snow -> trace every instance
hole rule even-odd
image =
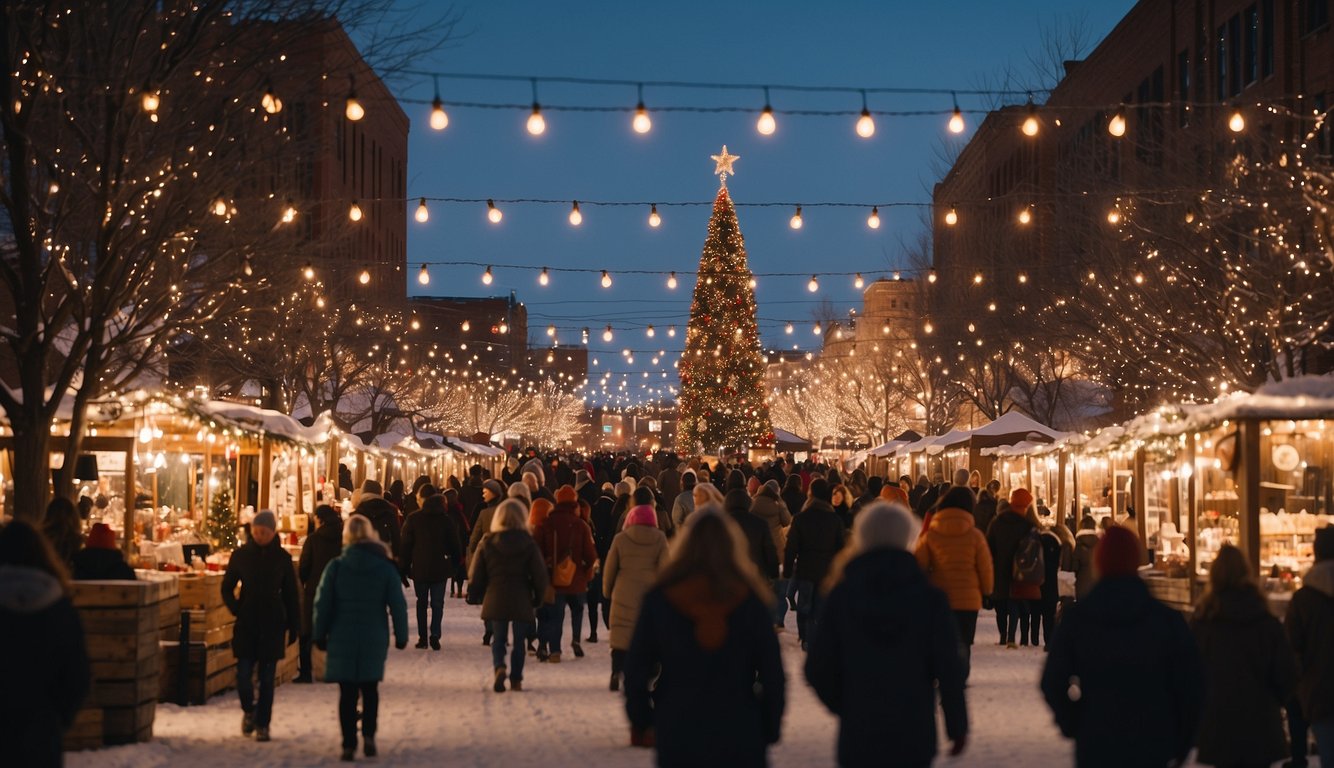
[[[480,644],[481,625],[477,608],[447,597],[443,652],[392,649],[381,693],[378,763],[397,766],[508,766],[533,764],[539,752],[546,766],[592,765],[601,768],[647,768],[653,764],[652,752],[630,748],[622,696],[607,690],[610,665],[608,645],[583,643],[587,658],[572,658],[567,621],[565,654],[560,665],[540,664],[529,656],[523,692],[492,693],[490,650]],[[276,689],[272,743],[259,744],[239,736],[240,710],[232,691],[194,708],[159,704],[153,742],[66,755],[70,768],[165,768],[183,765],[235,768],[334,765],[338,758],[337,690],[331,685],[287,685]],[[1058,735],[1036,686],[1045,654],[1037,649],[1006,650],[995,645],[993,613],[980,616],[968,697],[971,731],[966,753],[956,760],[945,757],[946,743],[936,765],[963,768],[1072,764],[1072,745]],[[817,700],[800,673],[803,657],[792,631],[780,636],[789,688],[782,742],[769,752],[772,766],[832,765],[837,724]],[[409,617],[413,623],[413,597],[409,595]]]

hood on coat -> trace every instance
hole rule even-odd
[[[937,510],[932,517],[929,527],[929,532],[947,536],[960,536],[969,535],[971,531],[975,529],[975,525],[972,513],[958,507],[950,507]]]
[[[524,530],[509,529],[488,534],[486,538],[486,546],[494,548],[501,556],[516,556],[525,552],[533,544],[533,539],[530,533]]]
[[[676,610],[690,620],[694,626],[696,642],[705,650],[717,650],[726,643],[728,631],[727,620],[744,600],[748,593],[745,589],[738,589],[734,595],[727,599],[720,599],[715,595],[713,586],[705,576],[695,576],[668,587],[664,591],[667,600]]]
[[[637,545],[646,546],[651,545],[657,541],[661,540],[665,542],[666,537],[664,532],[655,526],[641,525],[635,525],[626,527],[618,536],[625,536],[629,542]]]
[[[34,568],[20,566],[2,565],[0,569],[0,608],[19,614],[32,614],[48,608],[64,596],[64,592],[59,581],[48,573]]]
[[[1240,623],[1249,623],[1269,615],[1268,606],[1262,594],[1252,589],[1228,589],[1217,593],[1212,597],[1216,601],[1217,613],[1213,618]]]
[[[900,640],[910,631],[910,625],[920,617],[912,616],[903,601],[892,599],[892,595],[903,588],[921,584],[925,578],[914,556],[909,552],[893,549],[879,549],[856,556],[846,564],[840,586],[851,593],[847,603],[858,619],[858,625],[864,628],[869,635],[887,643],[894,643]]]
[[[1140,622],[1157,602],[1138,575],[1103,577],[1097,582],[1090,593],[1079,603],[1084,609],[1082,614],[1095,624],[1106,626],[1118,626]]]
[[[1306,574],[1303,578],[1303,585],[1311,587],[1329,597],[1334,598],[1334,560],[1324,560],[1316,563]]]
[[[735,488],[727,492],[724,498],[724,507],[727,512],[732,513],[750,511],[752,503],[751,498],[744,488]]]
[[[1096,532],[1085,530],[1079,533],[1075,538],[1076,546],[1091,549],[1098,543],[1099,538]]]
[[[348,545],[344,548],[342,558],[344,566],[359,570],[377,567],[378,562],[391,560],[388,546],[377,540],[365,540]]]

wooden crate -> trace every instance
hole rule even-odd
[[[299,672],[299,642],[286,646],[284,658],[278,662],[275,677],[275,685],[291,682]]]
[[[230,646],[208,647],[202,644],[191,643],[186,646],[185,680],[186,698],[184,702],[180,701],[181,647],[178,643],[168,643],[163,647],[164,671],[158,692],[159,700],[187,704],[202,704],[209,697],[234,687],[236,662]]]
[[[98,748],[102,746],[104,737],[103,710],[99,707],[86,706],[76,714],[74,721],[64,734],[62,747],[64,751],[77,751]]]
[[[104,743],[110,745],[149,741],[152,736],[152,727],[155,715],[156,703],[155,698],[140,704],[124,707],[103,707],[103,735]]]
[[[207,645],[218,645],[230,641],[236,619],[224,605],[213,609],[188,609],[181,612],[182,624],[189,616],[189,641],[195,643],[203,643]]]
[[[174,642],[180,640],[181,614],[180,596],[174,595],[166,598],[158,604],[159,608],[159,622],[160,640]]]
[[[205,572],[201,573],[182,573],[177,580],[179,591],[180,604],[182,609],[209,609],[218,607],[223,605],[221,589],[224,574],[217,572]]]

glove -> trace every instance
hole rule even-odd
[[[949,753],[951,757],[958,757],[965,751],[967,740],[966,736],[961,736],[952,742],[952,746]]]
[[[328,641],[327,637],[314,640],[314,646],[318,649],[323,652],[327,651]]]
[[[395,642],[395,648],[398,650],[403,650],[407,647],[408,643],[406,639],[402,639]]]

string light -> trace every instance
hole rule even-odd
[[[1025,272],[1020,272],[1017,277],[1019,284],[1025,284],[1029,281]]]
[[[866,94],[864,90],[862,93],[862,110],[855,126],[856,133],[863,138],[869,138],[873,136],[876,130],[875,123],[867,106],[866,99]]]
[[[417,279],[420,285],[424,286],[430,284],[430,276],[426,263],[421,264]]]
[[[650,213],[648,219],[649,226],[655,228],[659,227],[661,223],[661,218],[656,208],[656,204],[652,204]]]
[[[798,205],[794,214],[789,221],[790,228],[794,230],[798,230],[802,228],[803,224],[802,213],[802,209],[800,205]]]
[[[1120,223],[1121,219],[1121,215],[1118,209],[1114,208],[1109,210],[1106,217],[1108,223],[1112,225],[1116,225]]]
[[[930,334],[934,332],[934,327],[930,321],[927,321],[924,325],[923,329],[926,334]]]
[[[872,211],[866,222],[868,227],[872,229],[879,229],[881,222],[878,212],[878,207],[873,207]]]
[[[487,199],[487,216],[490,222],[494,224],[497,224],[501,222],[503,218],[503,212],[497,207],[492,199]]]
[[[785,333],[789,335],[794,334],[794,327],[792,323],[788,322],[785,327]]]
[[[820,323],[816,322],[813,327],[813,334],[818,336],[822,334],[822,327]]]
[[[246,255],[243,260],[243,271],[245,276],[249,277],[253,275],[253,267],[250,256]]]
[[[770,104],[768,88],[764,88],[765,98],[765,105],[757,121],[756,128],[759,133],[766,136],[771,135],[776,131],[776,125],[773,110]]]
[[[429,121],[431,127],[437,131],[443,131],[448,125],[448,116],[444,109],[443,104],[439,93],[438,78],[433,78],[435,89]]]
[[[292,223],[297,215],[297,211],[290,198],[282,213],[281,219],[283,223]]]
[[[461,330],[466,333],[466,332],[470,331],[470,321],[465,319],[461,324]]]
[[[613,331],[611,325],[607,325],[602,335],[604,342],[611,342],[613,339]]]
[[[667,280],[667,285],[668,289],[674,290],[678,287],[678,282],[675,271],[671,271]]]
[[[1018,215],[1018,220],[1020,224],[1025,225],[1029,224],[1032,219],[1031,207],[1026,207],[1021,209]]]
[[[1108,126],[1108,131],[1111,136],[1118,138],[1123,137],[1126,132],[1126,121],[1124,115],[1124,108],[1119,108],[1109,121]]]
[[[945,215],[945,223],[949,226],[953,226],[957,224],[958,220],[958,215],[956,209],[952,207],[947,212]]]
[[[213,202],[212,211],[215,215],[220,217],[225,216],[228,212],[228,205],[226,200],[220,197]]]
[[[936,283],[938,278],[936,270],[933,268],[929,270],[927,278],[928,282],[932,284]]]
[[[953,96],[953,111],[948,123],[948,127],[949,131],[955,134],[960,134],[964,131],[966,126],[962,112],[957,103],[957,96]]]
[[[311,282],[315,277],[315,271],[311,262],[307,262],[302,271],[304,279]]]
[[[275,95],[272,85],[270,81],[266,81],[264,93],[261,98],[261,107],[269,114],[276,114],[282,111],[283,105],[282,101]]]
[[[557,330],[554,324],[548,326],[547,331],[547,335],[550,337],[555,337]]]
[[[541,135],[546,131],[546,126],[537,97],[537,82],[535,78],[532,81],[533,100],[531,113],[527,121],[526,127],[530,135],[537,136]]]
[[[358,277],[359,282],[363,285],[367,285],[371,280],[371,275],[368,269],[363,268]]]
[[[492,285],[494,278],[491,267],[488,264],[481,278],[484,285]]]
[[[160,105],[161,99],[159,92],[146,85],[142,90],[141,99],[141,106],[144,111],[151,114],[155,114]]]
[[[1244,131],[1246,123],[1245,124],[1245,119],[1240,110],[1234,110],[1227,125],[1232,132],[1237,133]]]
[[[429,211],[426,203],[426,199],[424,197],[419,200],[419,204],[415,211],[414,217],[417,222],[422,223],[426,223],[429,219]]]
[[[612,285],[612,280],[607,270],[602,270],[601,275],[601,279],[600,281],[603,288],[610,288]]]
[[[656,333],[653,325],[649,324],[646,329],[646,335],[649,339],[655,337]]]
[[[538,277],[538,281],[541,286],[547,286],[550,281],[549,273],[547,268],[543,267]]]
[[[1022,132],[1029,137],[1036,137],[1039,131],[1039,122],[1036,115],[1036,107],[1030,95],[1027,105],[1027,112],[1026,117],[1022,125]]]
[[[583,218],[580,210],[578,201],[577,200],[573,202],[568,218],[569,223],[573,226],[579,226],[582,222]]]
[[[635,114],[632,120],[632,127],[635,132],[641,134],[646,134],[651,130],[652,122],[647,112],[642,96],[642,84],[639,88],[639,96]]]
[[[983,283],[984,277],[982,273],[979,272],[974,274],[973,281],[974,285],[979,285]]]
[[[345,105],[345,115],[348,120],[356,122],[362,119],[365,114],[364,108],[360,103],[357,97],[355,87],[355,76],[349,75],[350,86]]]
[[[860,272],[855,274],[854,281],[854,288],[861,290],[864,286],[864,279]]]
[[[354,199],[349,208],[348,217],[352,222],[358,222],[362,220],[363,216],[363,211]]]
[[[812,293],[817,292],[819,288],[818,279],[816,275],[813,275],[807,285],[807,290]]]
[[[675,326],[671,325],[668,329],[667,334],[670,337],[674,338],[677,333]]]

